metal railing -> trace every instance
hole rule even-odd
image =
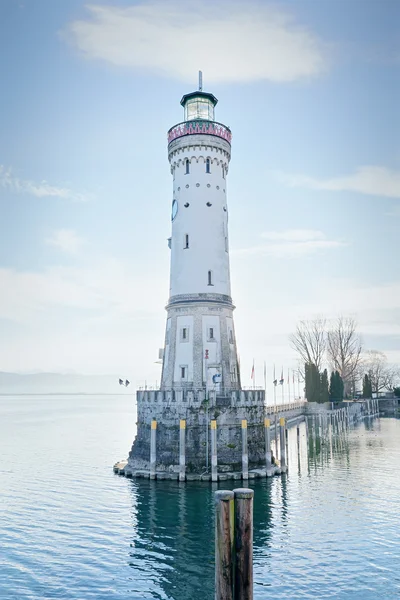
[[[172,127],[168,132],[168,143],[169,143],[178,138],[189,135],[196,134],[204,134],[216,136],[221,138],[231,144],[232,134],[229,128],[222,124],[214,121],[196,119],[192,121],[187,121],[179,123]]]
[[[296,401],[277,405],[266,405],[265,408],[267,414],[275,414],[283,412],[302,408],[306,404],[305,400],[301,399]]]

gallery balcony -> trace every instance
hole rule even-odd
[[[176,124],[168,132],[168,144],[178,138],[189,135],[200,134],[212,135],[223,139],[230,144],[232,136],[231,130],[223,124],[213,121],[199,119],[191,120]]]

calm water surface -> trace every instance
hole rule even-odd
[[[213,486],[203,483],[180,484],[173,482],[133,481],[113,475],[112,464],[126,456],[133,438],[135,418],[133,396],[0,397],[0,596],[1,600],[54,599],[130,599],[213,600],[214,565]],[[289,473],[287,477],[255,482],[254,521],[255,599],[328,598],[372,600],[386,598],[400,598],[400,420],[387,418],[361,425],[344,439],[320,446],[308,457],[305,433],[303,429],[299,456],[292,431],[289,440]],[[224,481],[221,488],[235,487]]]

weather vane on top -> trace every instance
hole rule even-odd
[[[199,91],[202,91],[203,86],[202,83],[202,72],[203,71],[199,70]]]

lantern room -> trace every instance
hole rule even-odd
[[[214,110],[218,101],[216,97],[212,94],[198,90],[189,94],[184,95],[181,101],[181,104],[184,108],[184,121],[194,120],[198,119],[211,121],[215,121]]]

